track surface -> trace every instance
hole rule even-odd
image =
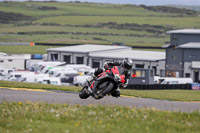
[[[116,98],[109,96],[107,96],[100,100],[96,100],[92,98],[91,97],[85,100],[80,99],[78,95],[78,93],[72,93],[52,92],[30,91],[6,89],[0,88],[0,99],[2,103],[2,101],[13,102],[17,102],[22,101],[20,102],[30,101],[35,102],[56,103],[76,104],[83,105],[90,105],[88,104],[97,105],[112,105],[127,106],[141,108],[155,108],[161,110],[172,111],[191,112],[196,111],[200,111],[200,102],[179,102],[163,100],[158,100],[145,98],[125,97]]]

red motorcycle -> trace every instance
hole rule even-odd
[[[119,72],[119,70],[118,66],[114,66],[114,67],[105,71],[98,75],[96,79],[93,82],[89,83],[83,87],[79,94],[79,97],[82,99],[86,99],[90,96],[92,96],[96,99],[100,99],[103,98],[106,94],[110,94],[114,91],[120,86],[125,83],[125,75],[121,75]]]

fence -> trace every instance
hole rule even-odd
[[[137,85],[129,85],[125,88],[128,89],[143,90],[157,90],[172,89],[176,89],[187,90],[191,90],[192,88],[192,84],[175,84],[171,85],[167,84],[155,84],[143,85],[139,84]]]

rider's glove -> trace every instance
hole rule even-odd
[[[128,85],[128,83],[125,83],[124,86],[125,89]]]
[[[123,83],[122,85],[121,83],[121,88],[126,88],[128,84],[127,83]]]
[[[104,64],[104,68],[107,70],[109,66],[107,65],[109,64]]]

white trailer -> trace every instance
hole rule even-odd
[[[180,78],[166,77],[162,78],[164,77],[160,77],[159,80],[161,83],[162,84],[189,84],[193,83],[193,82],[192,78]]]

